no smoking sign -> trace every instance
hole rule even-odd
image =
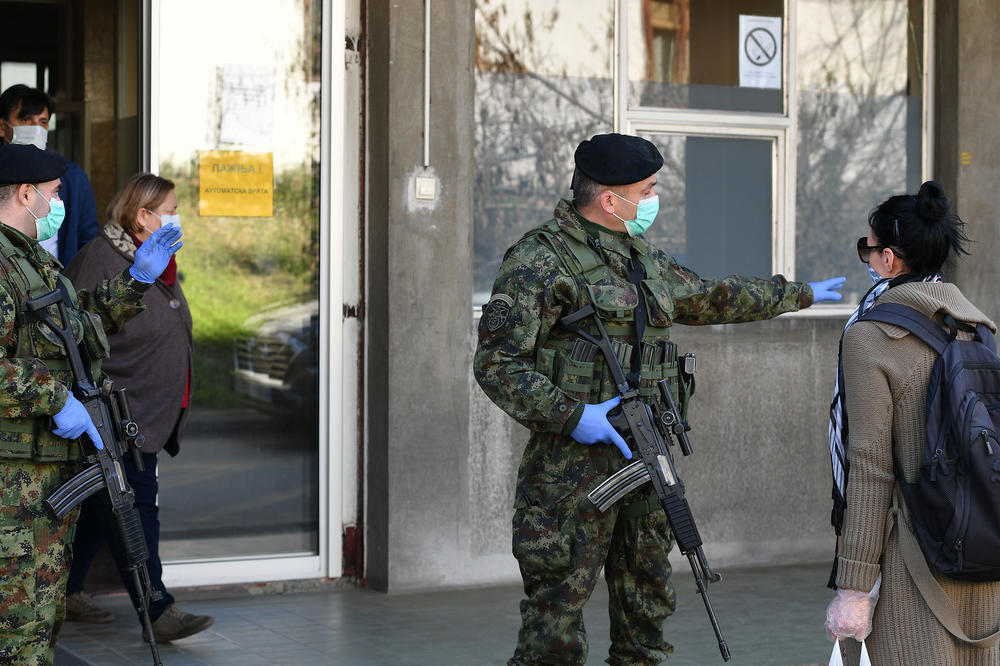
[[[741,15],[739,28],[740,42],[739,55],[740,87],[780,89],[782,85],[782,18]]]

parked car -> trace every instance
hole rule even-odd
[[[318,406],[318,302],[314,300],[304,303],[274,307],[251,316],[244,324],[244,329],[254,333],[245,337],[234,338],[233,345],[234,370],[233,374],[234,390],[249,403],[261,409],[278,413],[315,413]]]

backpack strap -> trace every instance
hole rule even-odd
[[[899,487],[897,483],[893,492],[892,506],[886,521],[886,540],[891,531],[893,522],[897,527],[898,541],[904,564],[924,601],[942,626],[956,639],[960,642],[973,647],[986,649],[990,648],[1000,640],[1000,629],[991,634],[978,639],[973,639],[967,636],[961,626],[954,604],[934,577],[912,531],[902,502],[899,497]]]
[[[997,352],[995,340],[993,333],[985,324],[980,323],[976,325],[976,335],[980,342],[995,353]]]
[[[949,336],[934,320],[915,309],[908,306],[895,303],[883,303],[874,307],[866,313],[858,317],[858,321],[877,321],[901,327],[912,333],[929,345],[940,355],[951,340]]]

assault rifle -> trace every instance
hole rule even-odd
[[[137,470],[143,470],[140,448],[144,440],[130,414],[124,388],[115,390],[112,383],[106,380],[100,387],[96,386],[86,370],[71,328],[66,306],[71,301],[64,285],[60,283],[60,288],[26,303],[26,316],[46,325],[63,342],[74,377],[72,389],[74,396],[85,406],[103,441],[104,449],[97,449],[87,436],[80,439],[90,465],[67,482],[43,502],[47,509],[58,521],[88,497],[102,490],[114,519],[128,570],[132,573],[135,590],[134,604],[147,637],[155,666],[162,666],[149,617],[149,603],[160,598],[161,593],[152,589],[146,564],[149,555],[141,522],[134,503],[134,492],[129,485],[122,464],[123,451],[130,448]],[[56,324],[50,316],[48,308],[57,304],[62,326]]]
[[[601,349],[621,398],[619,407],[608,414],[609,421],[622,435],[639,458],[610,477],[588,494],[588,498],[603,512],[628,493],[648,482],[652,483],[680,550],[689,560],[698,590],[703,600],[724,661],[730,661],[729,650],[720,628],[708,595],[708,583],[721,581],[721,575],[711,571],[702,547],[702,542],[685,496],[683,484],[676,471],[671,453],[664,441],[664,435],[672,445],[676,437],[684,456],[693,452],[686,432],[691,428],[685,422],[669,387],[669,379],[658,380],[657,387],[667,409],[652,406],[642,399],[637,388],[630,386],[612,342],[592,304],[580,310],[562,318],[560,324]],[[600,334],[600,339],[595,338],[578,325],[580,321],[592,316]],[[694,355],[687,355],[684,360],[693,366]],[[660,351],[668,350],[665,343]]]

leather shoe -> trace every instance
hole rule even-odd
[[[171,604],[164,611],[152,624],[153,633],[156,642],[163,643],[181,639],[203,631],[214,624],[214,618],[210,616],[198,616],[179,609],[175,604]],[[148,642],[148,634],[143,628],[143,639]]]

